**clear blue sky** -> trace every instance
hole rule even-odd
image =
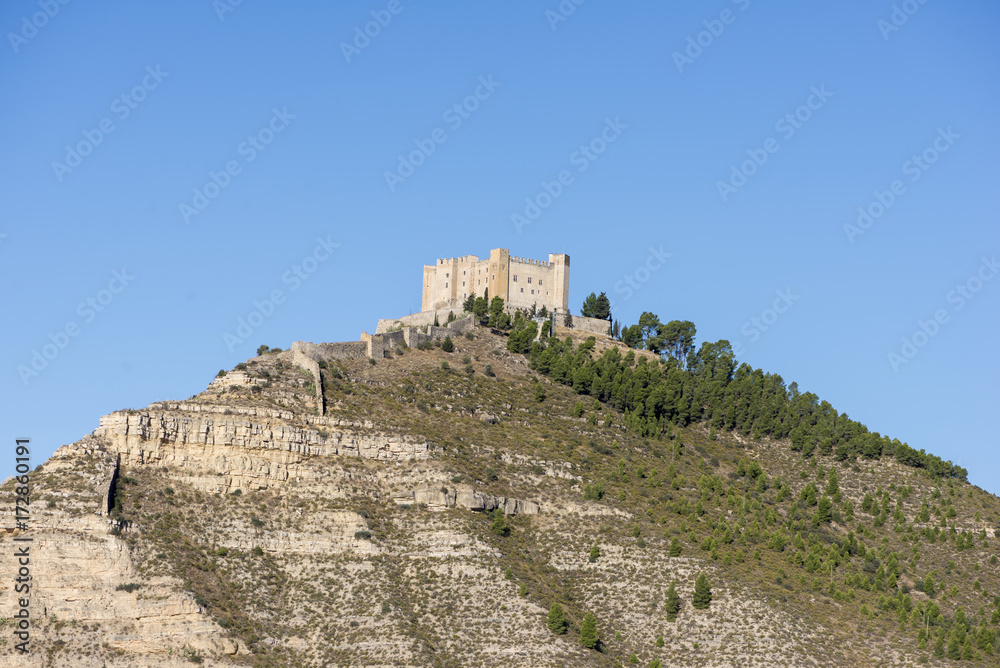
[[[997,330],[1000,284],[991,261],[998,254],[1000,5],[984,0],[901,2],[864,2],[814,3],[750,0],[690,3],[571,1],[534,3],[428,1],[269,4],[247,0],[233,8],[221,2],[65,4],[16,1],[0,8],[0,71],[5,103],[0,109],[0,288],[3,301],[0,476],[13,471],[13,438],[28,435],[36,443],[34,464],[97,427],[100,414],[199,393],[218,372],[252,356],[260,343],[287,348],[294,340],[354,340],[378,320],[419,310],[422,264],[507,247],[516,255],[545,259],[551,251],[572,255],[570,306],[603,289],[616,301],[614,315],[628,325],[644,311],[697,323],[699,341],[730,339],[742,360],[795,382],[871,428],[965,465],[974,483],[1000,493]],[[242,344],[224,338],[276,289],[283,299]],[[546,206],[528,225],[516,226],[511,215],[525,215],[526,197]],[[53,340],[45,368],[33,376],[21,372]],[[852,231],[860,206],[881,215]],[[399,165],[416,150],[414,170]]]

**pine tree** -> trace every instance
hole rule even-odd
[[[938,658],[942,658],[945,656],[944,637],[943,633],[938,635],[934,648],[933,652],[934,656]]]
[[[703,572],[696,581],[695,590],[692,601],[693,607],[700,610],[708,609],[711,603],[712,597],[711,589],[706,576]]]
[[[446,336],[446,337],[442,343],[441,348],[443,351],[448,353],[453,352],[454,348],[453,342],[450,336]]]
[[[953,630],[953,631],[949,640],[947,650],[947,658],[954,660],[960,660],[962,657],[962,650],[957,631]]]
[[[928,573],[924,582],[924,593],[929,597],[933,597],[935,590],[935,585],[933,577]]]
[[[582,646],[587,649],[595,649],[598,645],[598,640],[596,626],[597,620],[593,614],[588,612],[585,616],[581,625],[580,640]]]
[[[681,554],[681,547],[679,539],[676,537],[674,537],[671,542],[669,549],[668,555],[673,558],[674,557],[679,557]]]
[[[564,634],[567,628],[567,624],[564,612],[562,606],[558,603],[553,603],[548,614],[548,618],[547,623],[549,630],[558,635]]]
[[[835,496],[839,490],[839,485],[837,476],[835,470],[831,470],[828,483],[826,490],[827,495],[831,496]]]
[[[673,581],[667,591],[665,609],[668,622],[669,621],[675,621],[680,610],[681,606],[681,600],[676,590],[675,583]]]
[[[832,515],[831,510],[832,504],[829,498],[824,496],[819,502],[817,511],[814,516],[813,521],[815,525],[832,522]]]

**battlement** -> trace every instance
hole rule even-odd
[[[437,265],[444,265],[450,263],[457,263],[478,262],[479,260],[478,256],[472,255],[468,255],[455,258],[439,258],[437,261]]]
[[[517,263],[538,266],[548,268],[551,266],[551,263],[547,261],[529,259],[527,258],[518,257],[510,256],[510,263]]]

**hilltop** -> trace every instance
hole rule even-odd
[[[252,666],[717,666],[998,665],[1000,618],[1000,499],[967,483],[961,468],[855,426],[812,395],[785,388],[779,378],[727,364],[726,352],[711,344],[681,361],[562,326],[537,342],[534,323],[516,318],[509,331],[476,325],[421,338],[419,348],[400,344],[373,358],[324,358],[322,346],[262,353],[223,373],[189,400],[161,402],[104,416],[95,432],[61,449],[33,473],[33,666],[125,666],[243,665]],[[8,510],[0,568],[16,573],[11,538],[19,534]],[[711,585],[711,604],[702,611],[692,605],[699,575]],[[596,617],[597,650],[580,644],[586,614]],[[549,611],[557,602],[565,613],[566,634],[549,630]],[[676,620],[669,620],[664,605],[673,582],[682,601]],[[9,578],[0,597],[7,626],[14,611]],[[3,485],[4,508],[13,509],[13,481]],[[0,651],[14,656],[10,639]]]

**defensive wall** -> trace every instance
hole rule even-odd
[[[399,329],[371,334],[363,331],[358,342],[315,343],[299,341],[294,342],[291,348],[293,364],[300,366],[314,377],[317,404],[321,415],[325,414],[325,409],[319,360],[344,360],[377,359],[386,357],[399,347],[416,347],[427,341],[442,340],[450,336],[458,336],[475,328],[474,317],[470,315],[442,326],[427,325],[420,328],[412,326],[404,326]]]
[[[578,316],[572,316],[572,328],[584,332],[596,335],[608,336],[612,323],[607,320]],[[557,316],[556,324],[562,327],[563,323],[562,318]]]

